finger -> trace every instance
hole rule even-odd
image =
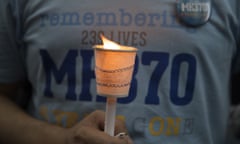
[[[126,133],[128,133],[125,122],[121,120],[116,119],[115,128],[115,135],[116,135],[123,132]]]
[[[122,138],[117,137],[113,137],[103,132],[97,130],[90,127],[85,126],[80,129],[79,130],[76,134],[75,138],[75,142],[78,142],[78,140],[84,143],[85,144],[132,144],[132,142],[128,136],[120,137]]]
[[[79,124],[79,125],[83,125],[94,128],[102,130],[104,129],[104,128],[105,112],[98,110],[97,110],[93,112],[83,119]]]
[[[102,131],[98,131],[100,130],[98,129],[103,130],[104,126],[105,112],[97,110],[86,117],[85,116],[84,120],[79,123],[79,127],[81,127],[79,130],[78,128],[75,134],[74,139],[74,140],[76,143],[80,142],[84,142],[83,144],[106,144],[110,143],[108,144],[132,144],[132,142],[131,140],[127,135],[123,137],[112,137]],[[124,122],[120,120],[116,120],[116,125],[115,130],[116,128],[116,133],[122,132],[126,132],[127,134],[127,130]]]
[[[102,130],[104,129],[105,119],[105,113],[104,111],[96,110],[96,111],[89,115],[89,119],[86,120],[86,125],[91,126],[89,125],[93,126],[92,124],[94,123],[95,124],[94,127],[96,128],[100,128]],[[125,122],[122,120],[116,119],[115,126],[115,135],[121,133],[125,133],[126,135],[126,137],[128,133]]]
[[[90,114],[79,124],[84,125],[86,125],[87,126],[96,128],[102,130],[104,129],[105,116],[105,112],[103,111],[97,110],[95,111]],[[116,119],[115,124],[115,135],[121,132],[123,132],[128,133],[125,123],[123,120]]]
[[[114,137],[118,137],[117,138],[125,140],[127,143],[128,144],[133,144],[133,142],[130,138],[127,133],[125,133],[123,132],[118,134]]]

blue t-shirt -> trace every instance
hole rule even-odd
[[[119,1],[103,0],[99,1],[75,0],[24,0],[20,1],[14,0],[0,1],[0,82],[7,83],[19,80],[29,80],[32,86],[32,98],[29,113],[39,119],[66,127],[70,127],[79,121],[87,114],[96,109],[105,109],[105,98],[97,96],[94,69],[94,55],[92,45],[101,43],[100,35],[103,34],[110,39],[123,45],[135,46],[138,50],[129,96],[125,98],[119,98],[117,106],[117,117],[125,121],[131,136],[136,144],[225,144],[226,129],[229,110],[230,89],[230,75],[239,72],[240,12],[240,0],[211,0],[211,14],[209,20],[203,25],[194,27],[182,23],[176,10],[177,0],[163,0],[159,1],[153,0],[123,0]],[[196,6],[184,6],[185,9],[196,10]]]

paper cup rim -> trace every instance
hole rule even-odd
[[[97,50],[110,51],[125,52],[136,52],[137,50],[137,48],[128,46],[120,46],[124,49],[112,49],[104,48],[104,46],[102,45],[94,45],[93,48]]]

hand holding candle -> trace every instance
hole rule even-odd
[[[95,51],[95,69],[97,88],[97,93],[102,96],[107,96],[106,113],[105,132],[112,136],[114,135],[114,128],[116,108],[116,101],[118,97],[127,97],[128,95],[134,67],[136,53],[137,49],[133,47],[123,46],[117,44],[109,40],[102,36],[103,45],[94,45]]]

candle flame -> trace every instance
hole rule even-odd
[[[103,47],[106,49],[120,49],[121,46],[118,44],[108,39],[102,35],[101,34],[101,38],[103,42]]]

